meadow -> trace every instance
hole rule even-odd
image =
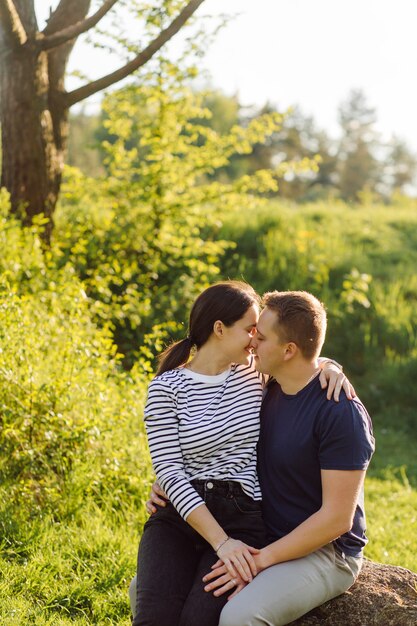
[[[141,415],[151,363],[150,354],[138,353],[133,367],[126,371],[114,346],[112,323],[97,324],[97,309],[72,265],[42,254],[34,229],[27,231],[5,217],[0,225],[0,242],[5,253],[0,263],[0,346],[2,357],[0,372],[1,431],[0,484],[0,623],[5,626],[30,625],[130,625],[127,589],[135,570],[137,545],[146,515],[144,506],[152,476]],[[417,570],[417,419],[416,415],[417,335],[417,204],[403,198],[389,207],[372,204],[350,207],[337,201],[300,206],[270,201],[255,211],[251,208],[227,213],[221,226],[210,226],[205,236],[235,242],[220,260],[219,277],[245,278],[259,290],[307,288],[326,302],[329,314],[329,331],[324,353],[341,361],[373,418],[377,448],[366,482],[366,495],[369,543],[365,553],[369,558]],[[183,303],[187,307],[192,294]]]

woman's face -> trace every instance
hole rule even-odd
[[[221,348],[224,352],[230,362],[249,365],[252,353],[251,345],[251,341],[256,331],[256,327],[259,316],[259,309],[256,305],[252,305],[246,312],[242,318],[237,321],[231,326],[227,327],[222,325],[222,333]]]

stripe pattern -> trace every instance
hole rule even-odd
[[[149,387],[145,413],[145,423],[154,470],[161,485],[177,510],[184,519],[196,508],[204,501],[189,482],[193,479],[208,479],[233,480],[239,482],[246,493],[255,500],[262,499],[256,471],[256,447],[259,435],[259,414],[262,397],[262,379],[252,365],[248,366],[233,364],[224,376],[200,376],[184,368],[170,370],[154,378]]]

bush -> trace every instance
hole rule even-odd
[[[363,378],[362,398],[378,410],[417,403],[417,388],[412,382],[417,346],[417,281],[414,270],[417,264],[416,232],[417,216],[406,203],[403,207],[350,207],[340,202],[330,205],[319,203],[300,207],[286,203],[270,203],[255,214],[240,209],[226,216],[219,236],[235,241],[234,254],[222,259],[221,274],[233,278],[245,278],[261,293],[275,289],[307,289],[325,302],[330,323],[324,353],[339,359],[360,387]],[[383,399],[378,401],[378,392],[373,393],[372,389],[380,389]],[[410,421],[416,422],[414,414]]]
[[[134,481],[137,489],[142,473],[149,478],[150,467],[140,417],[146,381],[145,369],[138,363],[129,375],[122,370],[110,330],[104,324],[100,329],[92,320],[91,304],[81,283],[70,266],[54,268],[50,253],[43,254],[39,236],[40,226],[25,229],[11,217],[7,217],[7,201],[3,197],[3,220],[0,224],[0,239],[6,252],[0,262],[0,401],[1,405],[0,430],[0,481],[9,485],[11,496],[18,498],[24,494],[40,504],[58,502],[70,483],[76,484],[80,499],[89,491],[113,490],[116,476],[119,489]],[[136,478],[131,477],[120,461],[124,458],[133,460],[135,456]],[[120,430],[125,448],[116,447]]]

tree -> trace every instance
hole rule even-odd
[[[91,0],[61,0],[51,15],[44,30],[39,30],[33,0],[0,0],[0,88],[1,98],[0,109],[2,133],[2,163],[1,184],[10,192],[13,211],[22,215],[24,221],[30,223],[34,216],[43,213],[49,220],[45,234],[48,239],[53,225],[52,220],[59,193],[67,144],[69,109],[75,104],[125,78],[149,61],[159,49],[177,33],[204,0],[164,0],[159,8],[171,21],[164,26],[135,57],[115,71],[71,91],[65,90],[65,72],[68,60],[77,38],[97,25],[120,0],[103,0],[98,10],[88,17]],[[147,22],[152,16],[155,5],[142,10],[142,18]]]
[[[328,193],[329,188],[333,187],[335,183],[335,172],[337,164],[337,159],[334,153],[332,142],[326,132],[318,129],[313,118],[304,114],[296,105],[285,115],[282,128],[276,136],[274,144],[275,152],[275,159],[284,160],[294,164],[310,161],[313,165],[317,154],[320,158],[318,166],[295,172],[290,170],[280,185],[279,194],[299,201],[320,197]]]
[[[381,168],[375,155],[376,149],[378,145],[376,133],[374,127],[376,120],[376,110],[367,104],[365,96],[361,90],[352,90],[346,101],[342,103],[339,109],[339,120],[343,133],[340,145],[339,158],[340,177],[339,181],[341,197],[347,200],[358,200],[360,192],[366,188],[374,189],[380,178]]]
[[[411,151],[407,144],[400,138],[393,136],[390,141],[387,147],[388,151],[386,162],[386,167],[385,176],[391,192],[396,192],[405,193],[408,186],[414,182],[417,166],[417,157]]]
[[[148,357],[162,348],[161,341],[185,332],[174,320],[186,318],[186,311],[198,292],[218,276],[220,258],[234,243],[219,239],[220,220],[233,207],[251,207],[254,213],[260,202],[259,195],[277,189],[277,183],[274,171],[259,170],[250,176],[245,175],[233,181],[218,181],[215,172],[225,169],[234,153],[249,154],[254,144],[262,143],[281,127],[281,116],[277,112],[257,117],[244,127],[236,124],[220,125],[220,132],[206,124],[212,114],[204,104],[205,97],[191,88],[196,68],[187,66],[193,54],[189,51],[186,64],[175,65],[161,54],[156,55],[151,67],[142,68],[136,81],[107,95],[102,103],[108,140],[104,140],[106,175],[92,180],[84,177],[78,170],[67,168],[52,249],[60,266],[73,268],[82,281],[100,325],[110,324],[118,347],[125,356],[124,365],[130,367],[136,358],[139,344]]]

